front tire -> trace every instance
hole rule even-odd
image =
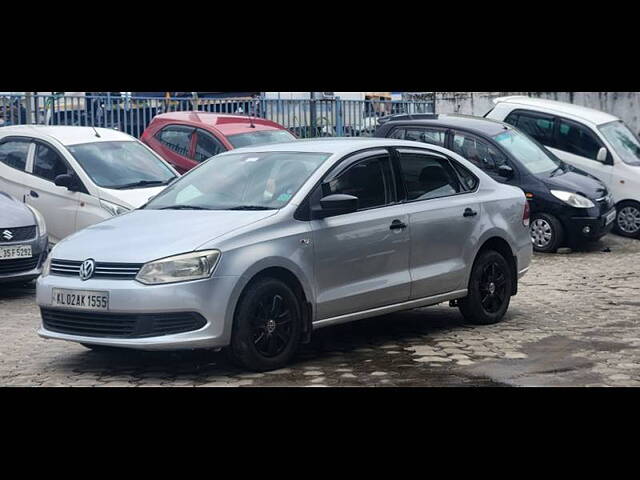
[[[638,202],[630,201],[624,201],[617,205],[616,210],[617,210],[616,219],[614,225],[615,232],[620,235],[631,238],[636,238],[640,237],[640,205]]]
[[[532,216],[530,224],[530,233],[534,251],[542,253],[548,253],[555,252],[560,246],[564,238],[564,231],[562,225],[558,219],[552,215],[544,213],[537,213]]]
[[[231,355],[235,362],[248,369],[255,371],[266,371],[280,368],[287,364],[298,350],[302,335],[302,310],[300,301],[292,289],[284,282],[276,278],[264,277],[252,283],[243,294],[236,310],[230,348]]]
[[[496,323],[502,320],[509,306],[514,281],[511,269],[505,258],[499,252],[488,250],[481,253],[474,263],[468,288],[468,296],[458,301],[459,308],[465,319],[471,323],[484,325]]]

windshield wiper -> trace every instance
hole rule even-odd
[[[238,211],[241,210],[257,210],[255,211],[262,210],[273,210],[274,208],[262,206],[252,205],[241,205],[234,207],[228,208],[225,210],[234,210]]]
[[[211,210],[210,208],[192,205],[171,205],[173,206],[169,206],[160,208],[160,210],[169,210],[167,209],[174,210]]]
[[[139,187],[150,186],[155,186],[166,185],[170,181],[150,180],[143,180],[139,181],[126,184],[115,187],[111,187],[117,189],[123,189]]]

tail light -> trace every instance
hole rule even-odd
[[[530,223],[530,206],[528,200],[525,200],[525,202],[523,214],[523,219],[522,219],[524,227],[529,227]]]

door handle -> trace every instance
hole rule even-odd
[[[470,208],[466,208],[463,214],[464,217],[472,217],[477,215],[477,212]]]
[[[30,196],[34,198],[38,198],[39,196],[40,195],[36,192],[32,190],[30,192]]]
[[[390,228],[392,230],[401,230],[407,228],[407,225],[399,220],[394,220],[391,225]]]

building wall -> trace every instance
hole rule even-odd
[[[502,96],[511,95],[525,95],[572,103],[604,111],[619,117],[636,133],[640,132],[640,92],[436,92],[436,113],[460,113],[481,116],[488,112],[493,106],[492,99]]]

